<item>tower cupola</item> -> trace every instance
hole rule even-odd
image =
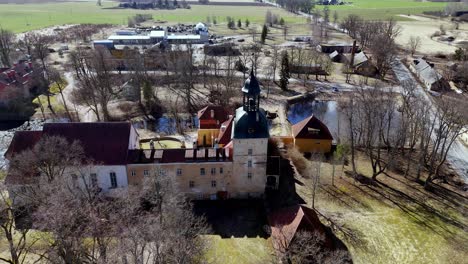
[[[249,112],[255,112],[259,110],[260,92],[261,92],[260,85],[252,70],[250,74],[250,77],[246,80],[242,89],[243,95],[243,107],[244,111]]]

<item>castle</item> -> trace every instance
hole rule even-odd
[[[176,148],[156,149],[153,141],[148,149],[140,148],[139,134],[129,122],[66,123],[46,123],[41,131],[22,131],[16,132],[5,156],[9,161],[18,153],[33,148],[42,137],[61,136],[70,142],[79,141],[87,158],[93,161],[93,165],[85,164],[88,168],[86,177],[80,177],[80,181],[74,185],[91,185],[108,196],[126,189],[141,187],[149,177],[169,177],[177,186],[179,191],[194,200],[241,199],[263,196],[266,188],[277,189],[279,182],[279,165],[273,158],[268,156],[268,147],[270,139],[268,119],[265,112],[260,106],[260,95],[261,91],[259,82],[252,72],[242,88],[243,98],[241,107],[237,108],[233,116],[228,116],[223,107],[210,105],[198,111],[199,124],[196,141],[192,148]],[[331,151],[333,138],[325,125],[313,115],[292,126],[292,135],[276,138],[286,144],[293,144],[303,152],[314,152],[327,153]],[[8,173],[5,180],[13,200],[16,194],[38,184],[37,177],[29,175],[20,175]],[[71,168],[66,172],[72,176],[77,173]]]
[[[277,188],[279,175],[267,175],[267,164],[269,129],[265,111],[260,108],[260,84],[252,72],[243,87],[243,105],[236,110],[234,116],[227,116],[215,106],[208,106],[199,112],[200,121],[197,144],[192,148],[160,149],[141,149],[139,145],[139,135],[130,123],[119,122],[99,123],[46,123],[42,131],[22,131],[16,133],[5,155],[10,160],[14,155],[32,147],[44,136],[61,136],[70,141],[78,140],[83,147],[86,156],[96,162],[89,171],[89,183],[103,192],[110,194],[116,190],[141,186],[144,182],[145,177],[171,177],[180,191],[192,199],[218,199],[259,197],[263,196],[268,181],[268,187]],[[34,181],[23,175],[8,174],[5,180],[12,194],[24,189],[25,185],[34,185]]]

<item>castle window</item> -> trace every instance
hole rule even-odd
[[[149,171],[148,170],[144,170],[143,175],[145,176],[149,176]]]
[[[200,175],[203,175],[201,176],[205,175],[205,168],[200,168]]]
[[[248,180],[249,179],[252,179],[252,174],[250,171],[247,175]]]
[[[136,176],[136,171],[134,170],[131,171],[131,176]]]
[[[114,172],[110,172],[110,178],[111,188],[117,188],[118,184],[117,186],[117,182],[116,173]]]
[[[223,167],[220,167],[219,170],[219,174],[223,174]]]
[[[248,149],[248,155],[252,155],[253,151],[253,149]]]
[[[216,181],[211,181],[211,187],[215,188],[217,184]]]
[[[211,175],[215,175],[216,173],[216,168],[211,168]]]
[[[181,176],[182,174],[182,169],[180,168],[178,168],[176,172],[177,174],[177,176]]]
[[[189,181],[189,186],[190,188],[194,188],[195,184],[195,182],[193,181]]]
[[[251,168],[252,166],[252,162],[250,159],[248,162],[248,167]]]

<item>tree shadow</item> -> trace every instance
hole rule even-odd
[[[265,238],[269,237],[265,229],[265,225],[267,225],[266,212],[263,199],[251,199],[247,200],[228,200],[206,201],[193,201],[194,208],[193,209],[196,215],[204,216],[215,234],[219,235],[224,238],[237,237],[261,237]]]

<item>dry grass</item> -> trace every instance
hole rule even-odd
[[[468,220],[466,214],[468,207],[466,200],[449,192],[442,195],[437,195],[424,189],[421,185],[392,172],[387,176],[383,175],[379,176],[379,182],[374,185],[363,185],[342,174],[341,169],[337,167],[337,176],[335,180],[335,187],[331,185],[332,165],[322,162],[321,185],[315,202],[317,211],[321,214],[322,220],[329,224],[349,248],[353,258],[354,263],[467,263],[468,241],[466,230],[468,226]],[[305,186],[310,186],[309,179],[300,178],[304,185],[296,185],[298,193],[310,204],[311,200],[311,191]],[[357,163],[359,173],[365,176],[369,176],[371,172],[370,165],[364,157],[360,156]],[[345,167],[345,171],[350,170],[349,166]]]

